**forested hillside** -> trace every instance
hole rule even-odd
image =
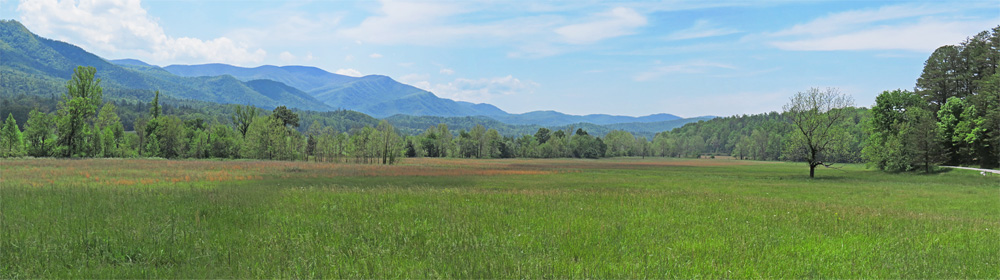
[[[829,151],[829,160],[843,162],[866,162],[875,168],[892,171],[921,170],[929,172],[934,165],[967,165],[994,168],[1000,166],[1000,77],[997,70],[1000,59],[1000,26],[978,34],[957,45],[949,45],[938,48],[927,60],[920,77],[916,79],[914,91],[899,89],[885,91],[878,96],[871,110],[860,108],[849,108],[842,124],[848,135]],[[795,148],[791,138],[796,133],[787,113],[772,112],[765,114],[721,118],[691,124],[656,135],[652,144],[655,154],[669,156],[696,156],[701,154],[730,155],[739,158],[762,160],[798,160],[798,153],[788,154]]]
[[[154,91],[158,90],[165,95],[175,98],[197,100],[225,104],[249,104],[264,108],[272,108],[283,105],[295,108],[324,111],[333,109],[307,95],[288,95],[281,92],[261,92],[230,76],[202,77],[179,77],[156,67],[139,65],[135,63],[125,66],[113,64],[76,46],[63,42],[42,38],[32,33],[17,21],[3,19],[0,24],[0,66],[0,96],[12,97],[20,94],[47,96],[65,91],[65,81],[70,78],[75,67],[81,65],[94,67],[97,71],[97,76],[101,78],[103,87],[108,89],[107,98],[135,101],[148,101]]]

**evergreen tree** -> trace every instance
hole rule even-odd
[[[36,157],[46,157],[52,155],[52,149],[55,144],[55,134],[54,130],[55,124],[52,115],[41,112],[37,110],[32,110],[29,115],[25,128],[24,135],[27,141],[27,154]]]
[[[23,155],[24,146],[22,134],[16,123],[12,113],[9,113],[4,123],[2,128],[0,128],[0,157],[14,157]]]

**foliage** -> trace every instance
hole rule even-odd
[[[916,84],[916,93],[922,97],[930,112],[937,120],[937,134],[938,143],[943,149],[943,159],[928,159],[929,163],[942,163],[950,165],[978,165],[985,168],[992,168],[1000,166],[1000,109],[1000,93],[998,93],[998,84],[1000,80],[997,69],[1000,58],[1000,25],[989,30],[981,32],[958,45],[948,45],[940,47],[927,59],[921,75]],[[913,133],[929,134],[926,130]],[[929,130],[934,128],[929,125],[925,125]]]
[[[36,157],[46,157],[52,155],[52,150],[55,145],[56,138],[55,129],[55,122],[53,116],[36,110],[30,112],[25,128],[24,134],[26,142],[28,155]]]
[[[236,105],[235,110],[232,116],[232,122],[236,127],[237,131],[241,134],[242,137],[246,137],[247,133],[252,122],[256,119],[258,115],[257,108],[249,105],[246,106]]]
[[[0,157],[12,157],[21,156],[24,152],[25,147],[23,137],[20,129],[17,125],[15,120],[12,114],[9,114],[0,129]]]
[[[100,85],[100,79],[95,79],[96,68],[79,66],[75,71],[72,78],[67,84],[67,92],[60,101],[57,113],[57,126],[59,131],[56,150],[56,155],[63,157],[89,156],[86,143],[93,132],[89,124],[93,122],[92,118],[97,112],[97,108],[102,102],[102,89]]]
[[[919,96],[912,92],[904,90],[885,91],[876,97],[876,103],[871,110],[871,116],[866,123],[866,129],[871,133],[863,150],[863,156],[869,164],[880,170],[893,171],[905,171],[917,169],[922,166],[925,172],[930,172],[930,167],[938,158],[941,152],[937,138],[939,134],[932,114],[926,109],[927,105]]]
[[[830,151],[839,147],[849,136],[843,125],[842,119],[845,115],[843,109],[853,106],[853,100],[850,96],[840,93],[838,89],[830,88],[823,90],[812,88],[804,92],[798,92],[783,108],[788,114],[798,133],[792,133],[792,140],[787,148],[791,150],[793,155],[802,157],[810,167],[810,178],[814,178],[816,166],[830,164],[825,162]]]
[[[277,106],[273,111],[271,116],[278,119],[282,121],[283,126],[289,126],[295,128],[299,127],[299,116],[286,107],[284,106]]]

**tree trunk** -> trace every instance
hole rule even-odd
[[[814,178],[814,176],[816,165],[810,164],[810,178]]]

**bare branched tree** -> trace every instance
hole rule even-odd
[[[799,132],[798,145],[810,168],[810,178],[814,178],[816,166],[822,165],[830,167],[828,163],[824,163],[824,153],[839,141],[843,141],[846,134],[841,126],[843,115],[843,109],[854,105],[853,98],[840,92],[838,88],[828,88],[824,90],[817,88],[811,88],[805,92],[800,92],[790,98],[790,102],[783,107]]]

